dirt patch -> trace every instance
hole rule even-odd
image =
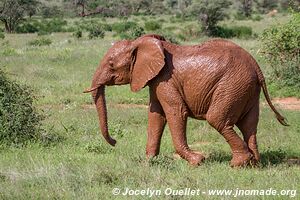
[[[285,161],[289,164],[287,165],[296,165],[300,166],[300,158],[290,158]]]
[[[299,99],[295,97],[289,97],[285,98],[276,98],[272,99],[272,103],[277,107],[288,110],[295,110],[299,111],[300,109],[300,99]],[[147,105],[137,104],[108,104],[109,107],[122,108],[143,108],[147,109],[148,107]],[[93,109],[96,107],[92,104],[84,104],[80,106],[84,109]],[[268,106],[266,101],[265,100],[262,104],[265,106]]]
[[[295,110],[299,111],[300,109],[300,99],[299,99],[295,97],[289,97],[285,98],[276,98],[272,99],[272,102],[276,107],[287,110]],[[148,105],[138,104],[108,104],[109,107],[120,108],[143,108],[147,109],[148,107]],[[84,104],[80,106],[84,109],[95,109],[95,106],[92,104]],[[268,106],[267,102],[265,100],[262,104],[265,106]]]
[[[272,99],[272,101],[274,105],[279,107],[280,108],[288,110],[298,110],[299,112],[300,108],[300,99],[293,97],[288,97],[286,98],[276,98]],[[262,104],[267,105],[267,103],[265,102]]]
[[[147,105],[137,104],[108,104],[108,107],[119,108],[143,108],[147,109],[148,107]],[[89,109],[95,109],[95,105],[91,104],[85,104],[81,105],[82,108],[86,110]]]

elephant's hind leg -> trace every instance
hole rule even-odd
[[[231,167],[237,167],[244,166],[248,165],[253,155],[249,152],[247,144],[242,140],[234,130],[233,128],[236,121],[230,114],[230,108],[229,110],[227,106],[223,107],[225,106],[212,105],[209,110],[206,116],[208,123],[216,129],[223,136],[230,146],[232,151],[232,155],[233,157],[230,163]]]
[[[257,100],[257,102],[242,119],[237,122],[237,124],[236,124],[242,133],[244,138],[244,140],[247,144],[250,152],[254,155],[254,158],[252,160],[252,164],[254,164],[254,165],[258,163],[260,159],[260,156],[258,150],[257,141],[256,137],[258,121],[259,117],[259,103]]]

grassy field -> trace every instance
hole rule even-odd
[[[293,164],[292,159],[300,157],[300,122],[300,111],[280,110],[289,121],[290,127],[284,127],[279,124],[268,107],[262,106],[259,126],[258,138],[262,161],[259,168],[233,169],[228,166],[231,158],[229,146],[219,134],[204,121],[188,120],[188,141],[193,149],[204,152],[208,159],[204,164],[196,168],[190,166],[183,159],[175,159],[173,155],[174,151],[170,136],[169,130],[166,129],[162,140],[160,156],[149,161],[145,160],[145,153],[147,118],[147,112],[148,92],[147,88],[138,93],[132,93],[128,86],[111,87],[107,88],[107,97],[109,120],[109,129],[112,136],[118,140],[116,147],[112,148],[104,141],[99,132],[96,113],[89,95],[81,93],[85,88],[89,87],[92,75],[101,58],[115,39],[109,34],[104,39],[90,40],[73,38],[70,33],[58,33],[46,36],[54,42],[49,46],[36,47],[27,45],[29,41],[39,37],[35,34],[6,34],[5,40],[0,40],[0,67],[5,69],[13,79],[33,87],[38,97],[37,106],[42,109],[47,116],[44,126],[49,136],[53,135],[50,143],[31,143],[23,148],[0,146],[0,199],[128,199],[128,196],[112,196],[112,188],[120,188],[123,192],[126,187],[133,189],[180,189],[189,188],[204,191],[211,189],[267,189],[272,188],[279,191],[285,189],[300,191],[300,170],[299,165]],[[259,62],[264,72],[268,75],[268,65],[258,54],[260,46],[257,40],[250,40],[232,39],[249,51]],[[264,28],[264,20],[269,20],[268,25],[279,21],[275,18],[268,18],[251,25],[257,34]],[[185,199],[232,199],[232,196],[210,196],[206,193],[199,196],[189,196]],[[243,199],[289,199],[291,196],[244,196]],[[158,199],[182,199],[175,195],[171,196],[160,195]],[[206,38],[201,38],[188,43],[198,43]],[[144,196],[133,196],[132,199],[144,199]],[[271,90],[273,97],[279,92]],[[294,199],[300,198],[298,193]]]

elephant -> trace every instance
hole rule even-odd
[[[122,40],[115,43],[104,56],[94,74],[91,86],[85,93],[91,92],[98,113],[100,129],[105,139],[113,147],[117,142],[109,136],[107,121],[107,112],[105,96],[105,86],[130,84],[131,91],[136,92],[147,86],[149,87],[148,125],[147,132],[146,157],[150,158],[159,155],[161,139],[166,123],[169,127],[173,144],[176,152],[191,165],[197,166],[205,160],[205,156],[200,153],[190,149],[187,142],[186,129],[188,117],[200,120],[205,120],[223,136],[231,148],[232,158],[230,162],[230,167],[241,167],[258,163],[260,159],[256,136],[259,117],[259,99],[261,87],[268,104],[275,114],[278,121],[285,126],[289,126],[284,118],[275,108],[270,99],[263,74],[255,59],[245,50],[231,41],[220,39],[212,39],[198,45],[182,46],[167,41],[162,35],[148,34],[132,40]],[[243,135],[242,139],[234,129],[235,124]]]

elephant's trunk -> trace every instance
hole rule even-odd
[[[116,142],[117,141],[112,138],[111,138],[108,131],[107,116],[107,112],[105,96],[105,87],[106,86],[102,85],[95,90],[94,90],[92,94],[96,107],[98,113],[99,123],[102,134],[105,139],[110,145],[115,146]]]

